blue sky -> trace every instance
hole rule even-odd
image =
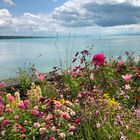
[[[44,35],[42,36],[49,35],[54,35],[58,32],[64,35],[70,32],[74,34],[85,34],[90,35],[105,34],[113,34],[136,33],[140,33],[140,0],[0,0],[0,31],[1,29],[0,35]]]

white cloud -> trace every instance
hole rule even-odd
[[[11,5],[15,5],[15,3],[11,0],[3,0],[4,2]]]
[[[136,32],[140,32],[140,8],[139,1],[133,0],[82,0],[84,1],[78,0],[69,0],[61,6],[56,8],[55,9],[51,14],[39,14],[25,13],[22,15],[17,17],[10,14],[8,10],[6,9],[0,9],[0,28],[1,32],[0,33],[1,35],[6,34],[19,35],[43,35],[47,33],[47,34],[54,33],[57,31],[64,33],[68,32],[72,32],[77,34],[78,32],[82,33],[91,34],[112,34],[123,33]]]

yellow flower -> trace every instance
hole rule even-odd
[[[7,103],[6,108],[10,108],[10,105],[8,104]]]
[[[9,93],[6,95],[7,98],[12,95]]]

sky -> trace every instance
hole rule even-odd
[[[122,34],[133,34],[140,33],[140,0],[0,0],[0,35],[14,35],[37,36],[51,36],[56,35],[56,32],[60,34],[65,35],[70,33],[78,35],[87,35]]]

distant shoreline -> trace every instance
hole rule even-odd
[[[33,39],[36,38],[34,39],[41,38],[56,38],[54,37],[48,37],[34,36],[0,36],[0,40],[3,39]]]

